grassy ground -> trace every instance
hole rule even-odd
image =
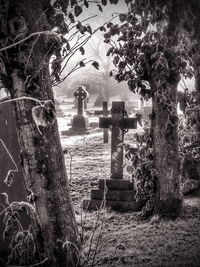
[[[135,213],[119,213],[104,209],[100,213],[96,212],[84,213],[81,205],[83,198],[89,198],[91,188],[97,188],[98,178],[109,178],[110,168],[110,144],[103,144],[102,137],[102,133],[96,135],[81,137],[74,142],[71,137],[62,137],[63,147],[69,149],[70,153],[66,157],[66,163],[70,177],[70,154],[72,156],[71,173],[71,191],[72,197],[75,207],[77,219],[84,242],[84,254],[87,255],[90,250],[90,265],[94,254],[96,254],[94,262],[98,266],[104,267],[107,266],[125,266],[129,267],[134,266],[142,266],[195,267],[200,266],[200,196],[191,196],[184,199],[184,204],[182,216],[175,220],[165,220],[154,217],[145,221],[138,221]],[[132,133],[127,134],[127,140],[132,140]]]

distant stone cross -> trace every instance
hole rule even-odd
[[[87,94],[84,88],[80,87],[78,87],[78,89],[74,92],[74,96],[77,98],[78,102],[78,113],[76,114],[80,115],[83,115],[83,101],[87,96]]]
[[[104,115],[102,116],[107,117],[109,113],[108,108],[108,102],[104,101],[102,102],[103,104],[103,110],[97,110],[95,111],[95,115]],[[108,129],[106,128],[104,128],[104,132],[103,137],[104,143],[108,143]]]
[[[99,118],[99,127],[102,128],[111,128],[112,132],[111,137],[111,178],[116,179],[123,179],[123,147],[119,144],[123,144],[124,140],[124,135],[128,130],[129,129],[136,129],[137,127],[137,120],[134,118],[128,118],[125,110],[125,106],[124,102],[118,101],[114,102],[112,102],[112,110],[111,108],[112,117],[103,118]]]

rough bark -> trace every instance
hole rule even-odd
[[[40,126],[40,133],[32,117],[32,108],[39,104],[30,100],[17,100],[16,106],[17,130],[21,153],[21,161],[24,171],[24,175],[27,188],[31,190],[37,196],[34,200],[39,219],[44,241],[44,248],[48,259],[47,266],[61,267],[68,266],[78,266],[78,249],[80,249],[80,245],[74,211],[71,201],[63,153],[59,137],[57,122],[50,124],[46,127]],[[53,100],[54,102],[49,70],[49,61],[51,54],[57,43],[53,36],[50,36],[41,34],[26,42],[12,48],[6,51],[10,66],[6,65],[9,76],[11,80],[9,89],[13,98],[18,98],[26,96],[41,100]],[[24,25],[27,29],[23,32],[26,36],[34,32],[42,32],[49,28],[47,18],[49,1],[26,0],[10,1],[8,7],[8,24],[12,24],[13,20],[18,21],[23,21]],[[19,28],[17,24],[13,24],[16,31],[9,33],[17,36]]]
[[[153,105],[152,126],[153,140],[154,157],[155,167],[157,171],[156,194],[155,212],[163,216],[171,217],[175,217],[179,215],[181,211],[182,201],[182,197],[180,192],[181,174],[181,167],[178,149],[178,131],[177,127],[178,123],[178,117],[176,109],[176,91],[177,83],[169,86],[168,96],[170,99],[171,104],[175,104],[174,108],[170,109],[168,105],[170,103],[165,103],[161,102],[159,98],[155,96],[153,98]]]
[[[197,103],[199,106],[200,100],[200,75],[199,71],[200,65],[200,61],[198,64],[199,66],[196,66],[195,84],[196,96]],[[197,116],[198,121],[197,122],[197,128],[196,126],[197,134],[196,132],[197,136],[197,141],[199,141],[200,139],[200,111],[198,111]],[[200,54],[200,50],[199,48],[199,52]]]

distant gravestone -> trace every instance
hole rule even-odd
[[[78,100],[75,96],[73,102],[74,106],[71,108],[76,108],[77,110],[78,106]],[[83,104],[84,102],[83,106],[84,104],[84,109],[87,109],[87,102],[88,104],[87,99],[84,99]]]
[[[142,111],[143,117],[143,119],[149,121],[150,119],[150,115],[152,112],[152,107],[150,106],[144,106],[143,109],[143,113]]]
[[[97,97],[94,104],[95,107],[99,107],[103,105],[101,104],[106,100],[106,96],[103,94],[103,90],[101,88],[99,94]]]
[[[26,191],[24,185],[22,173],[22,169],[20,163],[20,149],[18,144],[16,128],[16,121],[14,113],[14,104],[10,102],[11,103],[4,103],[0,102],[0,174],[1,172],[0,179],[0,214],[5,204],[5,199],[2,193],[7,193],[9,197],[9,202],[18,201],[26,201],[27,192]],[[3,214],[0,217],[0,253],[8,248],[8,243],[3,238],[3,232],[5,228],[3,221]],[[11,186],[8,186],[4,181],[7,175],[9,170],[16,170],[16,163],[19,172],[13,172],[13,182]],[[22,225],[28,225],[28,220],[25,214],[22,220]]]
[[[103,110],[99,110],[95,111],[95,115],[104,115],[102,116],[107,117],[109,112],[108,109],[108,102],[104,101],[103,102]],[[104,127],[103,138],[104,143],[108,143],[108,130],[109,129],[105,128]]]
[[[136,100],[129,100],[125,103],[127,103],[129,113],[134,112],[136,111],[134,110],[137,110],[139,106],[138,103],[138,101]]]
[[[57,115],[59,117],[63,117],[64,115],[63,110],[61,108],[60,102],[59,101],[55,99],[56,116]]]
[[[97,209],[101,207],[105,192],[106,187],[107,188],[106,193],[106,205],[114,209],[124,211],[135,211],[141,208],[143,203],[136,202],[134,196],[135,196],[133,183],[128,180],[123,180],[123,148],[124,136],[125,132],[129,129],[137,129],[137,120],[134,118],[128,118],[126,112],[124,108],[124,102],[113,102],[111,111],[112,117],[103,118],[99,118],[99,128],[111,128],[112,132],[111,137],[111,179],[103,179],[99,180],[99,189],[91,191],[91,200],[84,200],[83,205],[84,210],[90,210]]]
[[[86,110],[87,108],[87,104],[89,101],[89,93],[86,88],[85,86],[81,86],[77,88],[82,88],[82,90],[83,90],[86,92],[86,96],[83,101],[84,105],[84,109]],[[74,100],[73,101],[74,105],[73,108],[78,108],[78,99],[74,94]]]
[[[78,87],[78,88],[74,93],[74,95],[77,99],[78,106],[77,107],[77,115],[74,116],[72,122],[72,128],[69,130],[81,132],[87,131],[88,118],[87,120],[87,118],[83,116],[83,102],[86,97],[87,97],[87,93],[84,88],[80,87]]]

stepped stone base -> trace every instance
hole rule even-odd
[[[133,212],[141,210],[141,208],[145,205],[144,201],[140,201],[136,202],[135,197],[135,192],[133,183],[128,180],[116,179],[100,179],[99,182],[99,189],[95,189],[91,190],[91,199],[84,199],[83,202],[83,209],[87,211],[96,210],[97,210],[103,207],[103,203],[104,195],[105,193],[106,204],[105,202],[106,207],[109,207],[114,210],[124,212],[131,211]]]
[[[115,190],[124,191],[133,190],[134,188],[134,184],[128,180],[118,179],[100,179],[99,182],[99,189],[105,189],[106,187],[110,190]]]
[[[144,205],[144,203],[142,202],[130,201],[132,202],[120,201],[112,201],[106,200],[106,207],[110,207],[111,209],[115,211],[126,212],[130,211],[135,212],[141,210],[141,209]],[[86,199],[84,199],[83,202],[83,210],[88,211],[97,210],[103,207],[103,205],[102,200],[98,200],[90,199],[92,200]]]
[[[96,200],[102,200],[104,197],[104,192],[106,192],[106,200],[111,201],[124,201],[128,202],[135,201],[135,191],[132,190],[128,191],[114,191],[108,190],[107,192],[102,189],[93,189],[95,190],[91,190],[91,199]]]
[[[71,127],[69,130],[63,131],[61,133],[62,135],[71,136],[82,135],[86,135],[90,133],[89,129],[82,128],[81,130],[81,128],[78,130],[73,130]]]

